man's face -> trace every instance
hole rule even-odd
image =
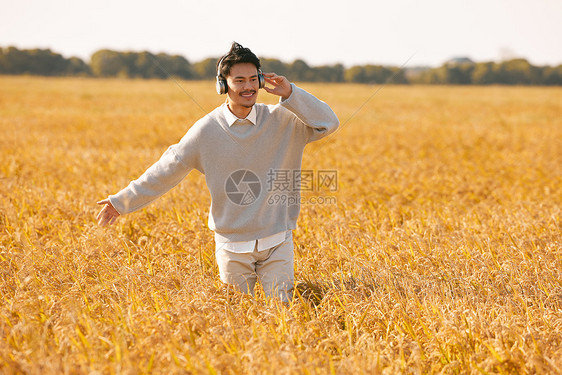
[[[255,65],[251,63],[239,63],[232,66],[229,76],[227,78],[228,89],[227,94],[229,98],[229,103],[231,106],[239,106],[247,108],[251,108],[256,103],[259,89],[258,71]]]

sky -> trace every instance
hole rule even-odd
[[[313,66],[340,63],[347,66],[370,64],[420,66],[438,66],[452,57],[466,56],[476,61],[497,61],[519,57],[525,58],[535,65],[562,65],[562,0],[387,0],[383,1],[355,0],[334,1],[330,0],[257,0],[229,1],[223,0],[199,1],[163,0],[154,1],[112,0],[83,1],[79,0],[0,0],[0,47],[14,46],[21,49],[48,48],[67,57],[76,56],[88,61],[94,51],[104,48],[125,51],[144,51],[182,55],[193,63],[208,57],[217,57],[227,52],[232,42],[236,41],[263,58],[276,58],[289,63],[299,58]]]

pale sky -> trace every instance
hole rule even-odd
[[[466,56],[476,61],[498,61],[505,58],[524,57],[536,65],[562,65],[562,0],[472,0],[468,1],[446,0],[389,0],[383,1],[353,0],[335,1],[329,0],[239,1],[211,0],[186,1],[176,0],[137,1],[129,0],[97,0],[93,2],[76,0],[0,0],[0,47],[15,46],[19,48],[48,48],[67,57],[78,56],[88,61],[92,53],[101,48],[159,53],[180,54],[193,63],[208,57],[217,57],[227,52],[232,41],[237,41],[261,57],[277,58],[287,63],[301,57],[310,65],[341,63],[347,66],[369,64],[401,65],[414,54],[407,66],[431,65],[438,66],[451,57]]]

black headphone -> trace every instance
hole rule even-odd
[[[220,74],[221,64],[226,55],[219,60],[219,61],[217,69],[216,82],[216,90],[219,95],[226,94],[228,90],[228,87],[226,79]],[[262,72],[261,69],[258,69],[258,73],[259,89],[265,87],[265,80]]]

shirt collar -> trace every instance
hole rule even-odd
[[[229,109],[227,104],[225,103],[224,105],[223,112],[229,127],[233,125],[236,121],[241,120],[248,120],[254,125],[256,125],[257,119],[257,112],[254,104],[251,110],[247,117],[244,119],[240,119],[232,113]]]

